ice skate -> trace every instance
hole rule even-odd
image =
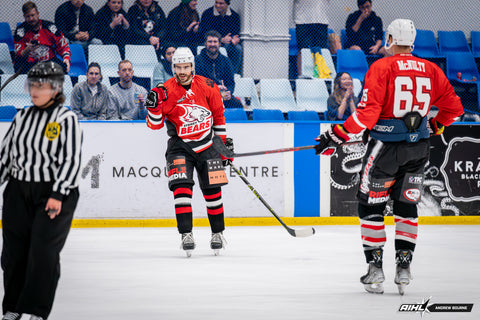
[[[21,314],[8,311],[7,311],[3,317],[2,316],[2,320],[17,320],[21,319]]]
[[[219,255],[219,253],[220,249],[224,248],[224,244],[226,243],[225,239],[223,236],[222,232],[217,232],[219,233],[212,233],[210,244],[211,249],[214,251],[214,255]]]
[[[408,250],[397,250],[396,257],[396,263],[397,263],[395,276],[394,281],[397,286],[400,295],[404,295],[406,286],[409,284],[412,278],[410,270],[410,265],[412,258],[412,251]]]
[[[370,293],[381,294],[384,292],[383,283],[385,279],[384,274],[382,267],[382,263],[383,251],[382,249],[376,249],[372,251],[372,259],[369,263],[367,273],[360,278],[360,282],[364,285],[365,290]]]
[[[190,232],[188,233],[182,233],[182,237],[181,248],[182,249],[186,252],[187,257],[191,257],[191,253],[195,248],[195,242],[193,236],[194,235]]]
[[[383,283],[385,279],[382,267],[377,267],[374,263],[370,262],[369,266],[366,274],[360,278],[360,282],[364,285],[365,290],[370,293],[381,294],[384,292]]]

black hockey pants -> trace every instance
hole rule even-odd
[[[45,211],[46,202],[50,196],[52,188],[52,183],[23,182],[10,178],[4,193],[4,199],[2,216],[3,232],[3,244],[1,260],[1,265],[4,272],[4,285],[3,314],[7,311],[32,314],[47,318],[51,311],[60,274],[60,252],[64,245],[71,226],[73,215],[79,196],[78,189],[72,189],[70,193],[62,202],[61,213],[52,220]]]

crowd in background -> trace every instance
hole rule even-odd
[[[197,9],[198,0],[180,0],[179,4],[166,14],[157,0],[137,0],[128,8],[124,8],[122,0],[109,0],[96,12],[83,0],[67,0],[56,8],[54,21],[41,20],[39,11],[34,2],[28,1],[22,7],[24,22],[18,25],[14,33],[15,48],[14,67],[16,72],[26,73],[38,61],[52,60],[60,64],[68,74],[70,68],[71,56],[69,44],[78,44],[83,47],[87,57],[89,44],[113,44],[118,46],[121,58],[125,60],[125,45],[130,44],[153,46],[157,55],[158,64],[152,67],[152,80],[147,89],[172,77],[170,57],[177,47],[189,47],[198,61],[196,71],[200,74],[213,79],[222,90],[226,109],[242,107],[240,101],[233,96],[235,85],[233,74],[242,74],[242,44],[240,39],[241,25],[241,16],[230,7],[231,0],[213,0],[213,5],[200,14]],[[376,60],[386,54],[383,44],[383,22],[373,9],[372,0],[357,0],[358,9],[350,14],[345,23],[345,38],[341,41],[338,35],[329,32],[328,10],[331,0],[293,0],[293,14],[298,50],[294,78],[303,78],[301,65],[302,61],[301,49],[328,48],[333,55],[340,49],[360,50]],[[338,79],[332,79],[331,94],[325,119],[330,120],[340,119],[354,110],[353,104],[359,99],[340,85]],[[79,93],[91,95],[84,101],[94,101],[94,95],[103,93],[101,88],[93,93],[94,84],[83,83],[84,90],[75,89],[77,104],[75,108],[89,108],[77,99]],[[338,93],[340,89],[349,93],[348,107],[343,110],[332,109],[334,105],[342,106]],[[102,115],[97,115],[96,119],[122,119],[121,112],[109,111]],[[214,30],[218,35],[218,44],[208,44],[207,35]],[[328,69],[316,64],[317,75],[323,71],[330,78]],[[141,101],[136,98],[145,96],[140,92],[133,92],[134,101]],[[221,48],[226,51],[227,56],[218,56],[216,51]],[[92,117],[92,110],[87,110],[84,115],[87,120]],[[114,89],[106,88],[108,101],[113,101],[109,96]],[[72,94],[72,108],[74,103]]]

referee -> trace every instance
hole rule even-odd
[[[64,71],[56,62],[38,62],[29,72],[26,85],[34,106],[18,111],[2,142],[0,152],[0,184],[8,180],[4,193],[2,214],[3,234],[3,245],[1,259],[1,264],[4,274],[3,320],[13,320],[20,319],[23,313],[31,315],[31,320],[46,320],[51,311],[60,274],[60,263],[59,256],[68,235],[79,196],[78,185],[81,154],[82,134],[75,114],[62,105],[65,99],[63,93]]]

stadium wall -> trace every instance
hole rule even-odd
[[[165,130],[155,131],[148,129],[144,123],[139,121],[123,122],[103,122],[89,121],[81,123],[84,136],[80,189],[81,196],[76,213],[77,224],[81,226],[138,226],[175,225],[173,218],[174,206],[172,193],[168,190],[165,160],[165,152],[167,137]],[[312,150],[295,152],[236,158],[235,163],[244,173],[250,182],[278,214],[294,224],[312,224],[332,222],[339,223],[356,223],[355,185],[339,190],[333,186],[344,179],[331,169],[352,154],[341,150],[336,157],[317,157]],[[456,216],[466,221],[480,222],[478,210],[472,208],[480,208],[478,196],[480,167],[478,163],[480,148],[474,148],[472,143],[480,143],[480,139],[469,137],[466,147],[474,153],[461,152],[463,158],[454,160],[462,162],[449,165],[450,161],[442,161],[449,157],[442,151],[432,152],[432,157],[441,157],[432,163],[446,163],[446,165],[434,165],[443,173],[428,184],[435,187],[434,191],[425,191],[429,202],[419,206],[419,214],[424,218],[450,216],[436,221],[444,221]],[[330,124],[325,122],[287,122],[281,123],[228,123],[228,133],[234,140],[237,153],[315,144],[314,138]],[[223,195],[226,215],[232,225],[253,224],[276,224],[268,211],[232,170],[228,169],[227,176],[230,182],[224,189]],[[193,199],[194,217],[206,225],[206,209],[199,188],[195,186]],[[449,179],[439,178],[452,170],[471,170],[471,176],[466,178],[460,174],[452,174]],[[467,191],[455,191],[441,185],[447,179],[454,190],[459,185],[471,186]],[[456,126],[478,136],[480,126]],[[0,122],[0,136],[4,136],[10,122]],[[470,197],[455,200],[455,192],[472,193]],[[444,149],[456,148],[462,139],[457,137],[452,144],[446,144]],[[449,205],[442,208],[442,202]],[[464,215],[478,215],[469,218]]]

